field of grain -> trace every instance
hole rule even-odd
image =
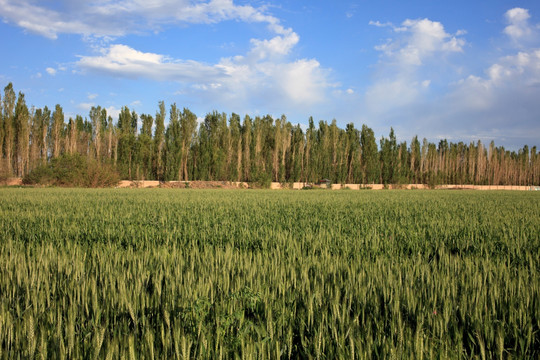
[[[70,358],[143,359],[233,358],[246,359],[309,358],[322,359],[421,358],[539,359],[540,348],[540,192],[405,191],[286,191],[158,189],[0,189],[0,194],[0,358]]]

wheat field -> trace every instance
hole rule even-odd
[[[371,359],[375,358],[412,359],[539,359],[540,351],[540,193],[526,192],[421,191],[315,191],[152,189],[23,189],[0,188],[0,359],[80,359],[299,359]]]

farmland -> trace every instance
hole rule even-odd
[[[540,351],[540,192],[404,191],[302,191],[151,189],[14,189],[0,188],[0,355],[1,359],[26,358],[213,358],[428,358],[539,358]]]

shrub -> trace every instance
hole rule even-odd
[[[257,174],[255,175],[254,180],[251,184],[253,188],[268,189],[270,188],[272,180],[271,175],[261,171]]]
[[[36,184],[45,185],[51,185],[54,183],[55,179],[52,169],[49,165],[43,165],[34,169],[29,173],[24,176],[22,180],[24,185],[38,185]]]
[[[111,166],[106,164],[100,164],[95,161],[89,160],[79,154],[65,154],[52,160],[50,164],[41,166],[33,170],[23,178],[23,183],[29,185],[47,185],[67,187],[110,187],[116,185],[119,180],[119,176]]]

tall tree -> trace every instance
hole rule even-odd
[[[362,181],[358,173],[354,170],[360,169],[361,165],[360,152],[360,135],[358,130],[354,128],[354,123],[349,123],[346,127],[346,147],[347,171],[346,182],[351,184],[357,181]]]
[[[242,174],[242,141],[241,130],[240,117],[237,113],[232,113],[229,119],[230,138],[229,145],[229,150],[230,154],[228,154],[230,161],[228,165],[229,171],[229,179],[235,181],[240,181]]]
[[[92,141],[93,145],[94,155],[97,161],[100,162],[101,158],[101,151],[102,119],[102,110],[100,106],[93,106],[90,110],[89,116],[92,122],[93,134]]]
[[[53,113],[52,118],[51,131],[52,145],[53,147],[52,152],[52,156],[55,158],[59,156],[61,152],[61,143],[62,131],[64,127],[64,115],[62,107],[58,104],[57,104]]]
[[[316,132],[313,117],[310,117],[308,122],[309,124],[306,133],[305,161],[303,163],[303,177],[302,181],[307,183],[316,181],[317,174],[316,173],[314,163],[314,148],[316,140]]]
[[[363,125],[361,130],[360,139],[361,146],[362,150],[362,156],[361,156],[364,175],[363,183],[375,183],[379,182],[379,175],[380,173],[378,159],[378,152],[374,133],[372,129],[365,125]]]
[[[180,117],[180,135],[181,139],[180,156],[180,167],[178,171],[178,180],[189,181],[188,165],[189,153],[196,133],[197,125],[197,116],[188,109],[184,108],[182,113]]]
[[[287,179],[292,182],[297,182],[303,180],[303,167],[305,147],[305,138],[302,129],[300,125],[297,125],[292,128],[291,137],[291,141],[289,154],[289,158],[287,168]]]
[[[7,173],[12,174],[13,165],[14,141],[14,116],[16,96],[11,81],[4,89],[4,94],[3,105],[4,114],[3,118],[4,124],[4,151]]]
[[[181,114],[175,103],[170,106],[169,124],[165,133],[165,157],[166,179],[170,180],[179,179],[179,173],[181,169],[181,149],[182,143],[180,124],[180,118]]]
[[[386,184],[390,184],[395,183],[395,172],[397,169],[397,144],[396,139],[393,128],[391,128],[388,140],[383,137],[380,142],[381,150],[381,175],[382,183]]]
[[[0,93],[0,173],[1,175],[4,171],[4,121],[3,106],[2,97]]]
[[[251,157],[252,151],[251,153],[252,141],[252,120],[247,114],[244,118],[242,129],[242,136],[243,154],[242,158],[243,176],[243,181],[251,181],[251,177],[252,161]]]
[[[142,125],[140,134],[138,140],[140,144],[141,160],[141,167],[142,175],[144,179],[148,179],[152,178],[152,136],[153,116],[145,114],[141,114]]]
[[[15,110],[14,119],[15,140],[16,144],[15,149],[15,153],[16,175],[20,177],[24,176],[28,168],[29,158],[29,126],[30,116],[28,108],[26,104],[24,93],[19,92]]]
[[[164,123],[166,114],[165,105],[163,101],[159,101],[159,112],[156,113],[156,124],[154,136],[154,157],[155,175],[158,180],[164,180],[163,152],[164,148],[164,143],[165,127]]]
[[[135,112],[131,112],[127,106],[124,106],[121,110],[118,121],[118,128],[119,132],[118,139],[118,159],[117,166],[121,175],[122,176],[129,179],[133,179],[133,167],[135,151],[135,143],[137,128],[137,120],[138,118]]]
[[[411,141],[410,150],[410,168],[411,178],[413,183],[420,183],[420,168],[421,156],[420,143],[416,134]]]

